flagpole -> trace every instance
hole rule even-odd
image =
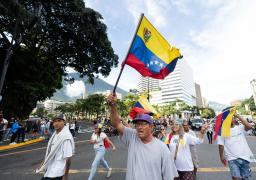
[[[150,91],[149,88],[149,76],[148,78],[148,85],[147,83],[148,87],[148,91],[147,96],[148,102],[150,102],[149,91]]]
[[[126,63],[127,59],[129,53],[133,42],[135,38],[140,25],[143,17],[144,15],[144,13],[141,13],[141,18],[140,16],[139,22],[136,28],[136,30],[134,34],[128,50],[126,55],[125,58],[124,63],[123,61],[122,66],[116,82],[113,90],[113,93],[115,93],[117,86],[118,83],[122,74],[124,67]]]

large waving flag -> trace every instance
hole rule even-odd
[[[236,107],[232,107],[228,109],[227,109],[216,117],[215,126],[215,131],[214,140],[216,140],[217,136],[230,137],[231,124],[233,116],[234,116],[236,109]]]
[[[148,114],[152,116],[155,115],[157,115],[157,111],[151,106],[146,98],[142,95],[132,108],[129,115],[133,120],[137,115],[138,114]]]
[[[174,71],[178,59],[182,57],[178,49],[170,45],[145,17],[144,15],[138,29],[138,30],[131,47],[127,58],[126,63],[137,70],[142,76],[147,76],[158,79],[163,79],[170,73]]]

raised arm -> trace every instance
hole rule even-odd
[[[241,117],[240,115],[236,114],[235,113],[235,117],[237,117],[241,122],[244,126],[246,132],[247,131],[249,130],[252,129],[252,125],[246,120]]]
[[[113,93],[109,95],[107,99],[108,103],[110,107],[110,116],[111,124],[116,128],[120,135],[124,135],[123,134],[125,127],[122,123],[121,123],[119,114],[117,108],[117,103],[116,103],[117,101],[116,94]]]

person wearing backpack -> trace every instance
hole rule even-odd
[[[92,180],[94,177],[95,176],[98,165],[101,164],[108,170],[106,178],[107,177],[108,179],[111,175],[112,168],[110,168],[107,162],[104,158],[104,157],[106,150],[107,147],[104,147],[109,143],[112,147],[114,151],[116,148],[114,144],[112,142],[102,130],[102,125],[100,124],[95,124],[94,127],[95,132],[92,134],[91,138],[90,143],[93,144],[95,152],[96,155],[92,164],[90,174],[88,180]],[[104,142],[105,140],[105,144]]]

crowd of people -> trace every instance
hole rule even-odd
[[[197,170],[199,166],[199,160],[197,152],[197,145],[202,144],[207,133],[208,144],[213,144],[213,124],[209,121],[203,124],[199,132],[195,132],[190,129],[190,120],[182,119],[180,115],[179,118],[170,120],[162,119],[157,124],[149,114],[138,114],[136,118],[131,121],[126,122],[121,119],[118,111],[116,95],[113,93],[107,98],[110,109],[110,119],[106,120],[105,125],[110,123],[117,131],[123,144],[128,147],[128,151],[126,180],[195,180],[197,176]],[[76,122],[66,122],[63,116],[54,117],[52,121],[45,119],[29,125],[29,121],[22,123],[16,118],[12,118],[10,122],[4,118],[0,113],[0,140],[6,140],[6,134],[11,133],[11,144],[17,137],[17,142],[24,141],[25,134],[28,130],[33,132],[39,132],[41,136],[45,136],[45,134],[49,134],[49,139],[44,161],[36,170],[37,173],[44,171],[43,180],[55,179],[56,180],[67,180],[72,157],[75,150],[74,138],[78,130]],[[236,113],[232,119],[230,137],[226,137],[218,136],[217,141],[219,149],[218,153],[222,164],[229,167],[231,176],[233,180],[253,180],[250,163],[256,161],[248,145],[245,135],[252,129],[252,125]],[[94,131],[89,142],[92,144],[95,152],[95,157],[92,163],[88,180],[92,180],[96,176],[97,168],[101,164],[107,171],[107,178],[111,177],[112,169],[104,157],[106,151],[111,145],[113,150],[117,149],[115,145],[103,130],[104,123],[101,125],[101,119],[94,121]]]
[[[140,114],[133,121],[134,126],[132,125],[125,126],[121,121],[117,108],[115,94],[111,94],[108,98],[110,106],[111,121],[113,126],[118,130],[122,141],[128,148],[128,157],[126,179],[129,180],[145,180],[143,179],[152,180],[158,179],[165,180],[169,179],[182,180],[195,180],[196,178],[197,169],[199,166],[198,156],[196,148],[196,145],[203,143],[206,132],[210,144],[212,144],[213,126],[210,122],[203,124],[198,134],[189,129],[189,121],[179,118],[166,125],[165,123],[161,124],[161,133],[158,133],[153,136],[153,130],[156,126],[151,116],[144,114]],[[252,125],[237,114],[232,117],[230,137],[226,137],[218,136],[217,143],[219,147],[219,157],[224,166],[229,166],[230,172],[233,180],[253,180],[252,173],[250,166],[250,162],[256,162],[254,157],[247,143],[245,136],[248,131],[252,129]],[[168,126],[170,127],[170,131],[166,132]]]
[[[25,120],[22,120],[17,117],[11,117],[9,120],[5,119],[2,113],[0,113],[0,145],[4,142],[9,142],[10,145],[17,144],[15,143],[20,143],[38,138],[42,138],[48,140],[49,140],[55,130],[53,126],[53,121],[48,118],[29,118]],[[70,131],[74,138],[78,133],[79,127],[77,121],[67,121],[66,124],[70,130]]]

